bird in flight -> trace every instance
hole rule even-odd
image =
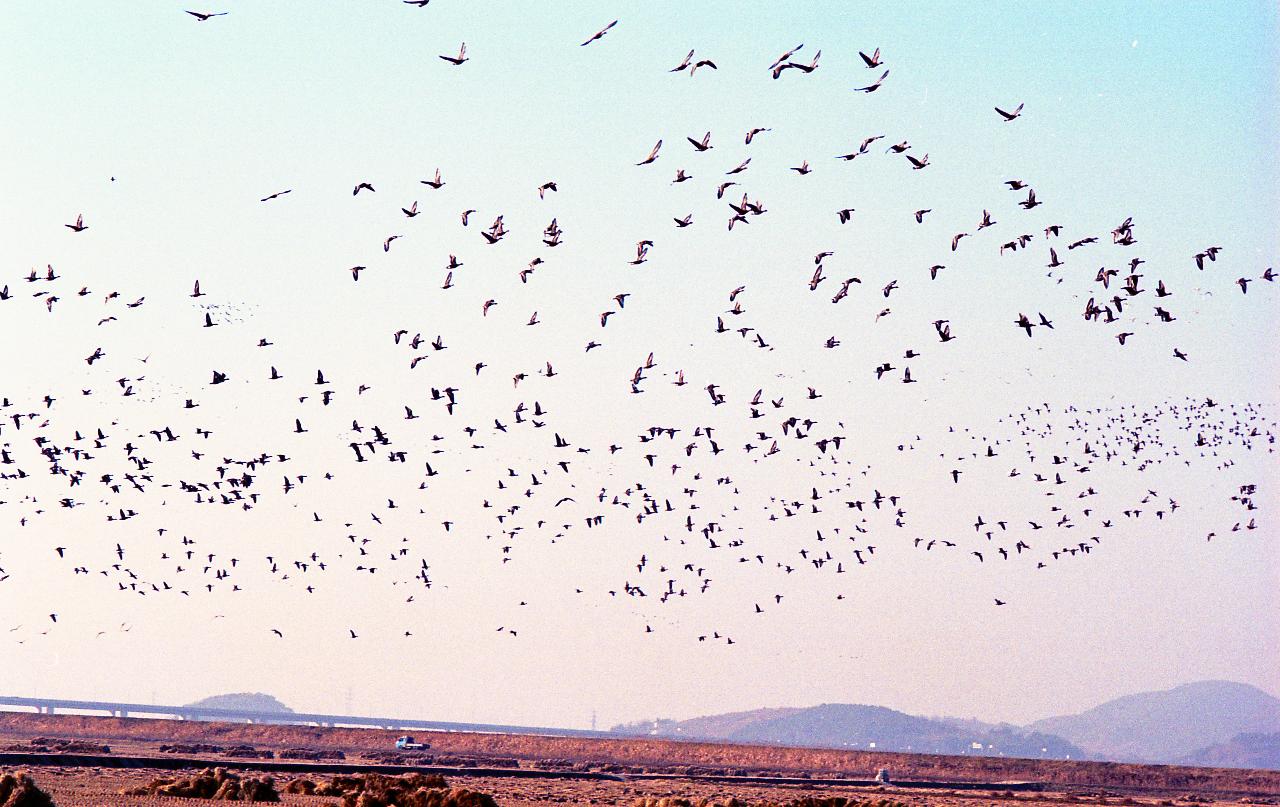
[[[656,160],[663,141],[659,139],[647,157],[635,165],[641,166],[649,164]]]
[[[882,84],[889,74],[889,70],[886,69],[880,77],[872,84],[865,87],[855,88],[855,91],[869,93],[874,92],[879,89]]]
[[[681,62],[681,63],[674,68],[670,69],[669,72],[680,72],[690,67],[695,50],[691,49]]]
[[[790,57],[796,52],[804,46],[800,45],[786,53],[777,60],[770,68],[773,79],[777,80],[786,69],[795,69],[805,74],[811,73],[817,68],[819,59],[821,55],[820,49],[809,64],[800,63],[789,61]]]
[[[228,12],[209,13],[186,10],[186,13],[194,17],[201,22],[206,21],[213,17],[220,16],[225,16]]]
[[[1011,121],[1017,118],[1021,115],[1024,105],[1024,103],[1020,103],[1012,112],[1008,112],[998,107],[994,108],[997,113],[1003,117],[1006,122]]]
[[[1031,328],[1035,326],[1033,325],[1025,314],[1020,313],[1018,319],[1015,323],[1016,326],[1025,330],[1028,337],[1032,336]]]
[[[717,65],[712,61],[708,59],[703,59],[693,62],[694,50],[690,50],[686,56],[678,66],[668,71],[671,72],[680,72],[688,69],[690,76],[694,75],[699,67],[709,67],[712,69],[718,69]]]
[[[468,57],[466,55],[466,45],[463,41],[457,56],[450,56],[440,55],[437,57],[456,66],[468,61]]]
[[[600,39],[612,28],[617,25],[618,21],[616,19],[591,36],[586,41],[582,42],[580,46],[585,46],[595,41]]]
[[[708,130],[700,140],[695,140],[691,137],[686,138],[698,152],[703,152],[713,148],[710,143],[711,134]]]
[[[79,214],[74,224],[65,224],[64,226],[76,232],[81,232],[89,228],[83,224],[83,215]]]
[[[424,184],[438,190],[440,188],[446,183],[442,180],[439,168],[437,168],[433,179],[429,180],[421,180],[419,184]],[[464,213],[463,225],[466,226],[466,213]],[[466,211],[470,213],[475,211]]]
[[[262,198],[259,202],[264,202],[272,200],[284,195],[292,192],[292,189],[288,189],[283,191],[277,192]]]
[[[1216,254],[1221,251],[1223,247],[1213,246],[1206,249],[1204,252],[1198,253],[1194,256],[1197,267],[1200,271],[1204,269],[1204,261],[1206,258],[1211,261],[1216,261]]]
[[[774,79],[777,79],[787,67],[792,56],[805,46],[802,43],[786,51],[773,62],[770,66],[770,70]]]

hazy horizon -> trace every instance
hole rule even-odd
[[[214,697],[242,695],[267,695],[294,712],[324,714],[341,714],[364,717],[405,717],[417,719],[427,719],[424,715],[370,711],[349,713],[330,709],[300,708],[294,700],[277,692],[226,692],[213,692],[181,702],[122,701],[105,698],[105,702],[134,702],[166,706],[190,705]],[[1003,723],[977,714],[960,714],[952,712],[920,713],[887,704],[851,701],[824,701],[808,703],[772,704],[728,711],[721,714],[742,713],[774,709],[803,709],[836,703],[844,705],[865,705],[889,708],[902,712],[931,719],[975,720],[987,723]],[[1169,691],[1190,685],[1208,683],[1248,683],[1221,679],[1204,679],[1184,682],[1162,689],[1137,690],[1109,697],[1094,703],[1032,718],[1011,725],[1026,726],[1047,718],[1085,712],[1110,701],[1132,695]],[[652,720],[670,720],[679,721],[700,717],[710,716],[710,712],[684,715],[659,714],[615,721],[607,725],[597,719],[598,728],[605,731],[613,726],[640,723]],[[0,693],[17,697],[30,697],[80,699],[74,694],[48,694]],[[548,728],[589,728],[589,718],[586,724],[547,725]],[[1280,699],[1275,693],[1257,684],[1247,684],[1274,698]],[[516,725],[498,716],[485,722],[496,724]]]

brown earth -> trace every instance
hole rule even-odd
[[[1111,790],[1124,795],[1178,796],[1194,793],[1210,798],[1272,797],[1262,803],[1280,803],[1280,771],[1248,770],[1090,762],[928,755],[668,741],[642,738],[602,739],[468,733],[414,732],[430,748],[404,755],[404,764],[454,764],[463,767],[508,767],[513,760],[519,767],[558,770],[594,770],[618,773],[657,773],[870,779],[878,768],[888,768],[895,779],[958,782],[1034,781],[1064,792]],[[392,760],[387,754],[399,732],[380,730],[12,713],[0,713],[0,745],[26,744],[36,737],[111,745],[112,754],[161,757],[160,745],[201,743],[226,748],[242,746],[276,753],[300,749],[345,755],[348,762]],[[618,783],[593,781],[491,779],[495,786],[478,787],[469,776],[465,786],[491,792],[496,787],[513,794],[507,800],[539,802],[564,789],[575,794],[574,801],[620,804],[623,794],[662,795],[697,785],[700,795],[735,795],[750,789],[735,783],[731,794],[721,785],[671,781]],[[935,805],[939,796],[911,791],[907,803]],[[211,765],[235,766],[222,754],[208,754]],[[101,771],[100,777],[135,777],[136,771]],[[62,772],[60,776],[84,777],[84,772]]]
[[[843,797],[864,802],[871,807],[881,801],[903,807],[1174,807],[1239,807],[1243,800],[1222,800],[1200,796],[1172,798],[1121,796],[1101,790],[1083,793],[928,792],[910,791],[891,788],[856,788],[792,786],[732,786],[685,780],[619,782],[554,779],[542,780],[467,778],[458,782],[470,790],[491,795],[499,807],[559,807],[570,804],[637,807],[641,799],[687,799],[692,807],[705,800],[716,800],[722,805],[736,797],[741,807],[761,807],[806,798]],[[58,807],[173,807],[201,805],[208,801],[162,796],[123,796],[120,791],[142,786],[165,773],[160,771],[41,768],[29,772],[39,787],[50,793]],[[339,807],[336,798],[281,792],[282,804],[303,807]],[[1275,804],[1276,799],[1256,798],[1242,803]],[[667,802],[668,807],[683,807],[679,803]]]

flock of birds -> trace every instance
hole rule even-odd
[[[1278,421],[1268,405],[1183,398],[1148,406],[1028,405],[985,427],[932,426],[869,463],[860,452],[865,433],[840,409],[843,381],[805,375],[751,383],[754,357],[809,336],[766,332],[770,323],[752,318],[749,284],[737,284],[706,305],[704,340],[722,340],[740,353],[733,380],[688,377],[678,361],[634,345],[607,345],[610,321],[627,317],[634,293],[619,290],[584,328],[575,357],[610,354],[589,376],[556,369],[569,357],[525,355],[519,330],[543,324],[535,301],[513,321],[503,354],[473,351],[466,331],[436,333],[405,322],[387,330],[382,348],[401,368],[393,378],[368,378],[363,369],[286,365],[272,336],[247,336],[233,357],[202,347],[204,329],[238,327],[225,305],[202,302],[217,292],[193,277],[191,355],[208,364],[206,386],[165,395],[142,363],[112,346],[118,328],[145,328],[145,311],[187,301],[90,288],[92,271],[46,266],[0,284],[0,322],[7,306],[40,306],[54,330],[62,317],[94,323],[102,338],[82,350],[92,382],[74,389],[0,391],[0,510],[11,542],[30,527],[88,511],[99,526],[89,533],[63,532],[46,553],[98,596],[222,597],[279,584],[304,596],[362,578],[396,587],[405,603],[424,599],[441,588],[432,549],[445,541],[473,541],[498,569],[519,565],[527,546],[608,542],[610,532],[633,534],[642,551],[617,563],[616,585],[573,588],[573,596],[634,607],[646,634],[664,627],[661,607],[717,592],[732,577],[763,582],[740,608],[763,616],[820,583],[839,602],[887,554],[1007,566],[1012,574],[1046,573],[1184,516],[1179,493],[1144,481],[1160,466],[1182,466],[1205,474],[1231,471],[1242,456],[1274,453]],[[1188,315],[1176,304],[1193,295],[1181,280],[1192,265],[1214,289],[1267,287],[1276,279],[1270,267],[1233,278],[1214,273],[1231,249],[1214,245],[1187,256],[1183,269],[1144,270],[1133,217],[1106,233],[1075,232],[1058,218],[1029,218],[1044,202],[1027,181],[1004,180],[1010,204],[974,211],[972,228],[952,234],[929,233],[939,244],[936,263],[874,279],[831,267],[836,252],[816,243],[790,271],[797,289],[823,307],[871,297],[875,328],[914,287],[946,281],[948,255],[979,249],[995,260],[1029,259],[1048,270],[1047,291],[1005,326],[1031,339],[1082,338],[1083,329],[1106,329],[1118,349]],[[964,314],[932,320],[928,347],[905,335],[900,350],[854,372],[854,385],[937,383],[911,363],[966,338]],[[227,551],[218,534],[202,534],[199,515],[215,508],[252,530],[258,512],[285,513],[316,538],[305,547],[263,538],[254,555]],[[552,398],[605,394],[611,407],[645,418],[660,383],[664,414],[634,433],[584,437]],[[454,294],[470,251],[494,248],[527,224],[458,208],[460,232],[440,270],[439,293]],[[730,234],[771,212],[765,201],[743,187],[758,167],[749,156],[720,171],[704,192],[726,206],[721,226]],[[917,513],[930,507],[924,488],[969,484],[986,493],[948,529],[917,527]],[[574,226],[554,216],[540,231],[541,248],[517,273],[521,288],[533,289]],[[868,160],[873,147],[917,172],[933,167],[928,152],[876,133],[834,160]],[[1258,529],[1258,483],[1250,478],[1232,489],[1240,519],[1207,532],[1207,541]],[[904,490],[876,481],[881,467],[912,461],[914,451],[947,470]],[[799,44],[759,68],[776,81],[820,70],[821,51],[798,61]],[[247,401],[258,411],[253,426],[279,424],[270,438],[234,434],[237,423],[207,416]],[[1069,325],[1042,312],[1064,281],[1088,299]],[[380,251],[390,253],[411,221],[426,212],[415,199],[392,210]],[[870,94],[888,86],[888,58],[877,48],[858,54],[871,79],[849,89]],[[618,255],[618,266],[634,272],[669,242],[655,232]],[[483,293],[468,327],[483,327],[516,301]],[[103,420],[68,400],[111,397],[133,417]],[[668,154],[661,137],[642,160],[618,158],[618,171],[651,171]],[[720,68],[693,49],[668,71],[691,76]],[[1026,105],[998,103],[990,114],[992,126],[1018,126]],[[736,643],[728,627],[695,623],[691,632],[698,642]],[[712,151],[723,138],[710,131],[685,137],[693,157]],[[488,629],[520,637],[520,611],[533,595],[522,592],[509,621]],[[65,237],[93,239],[92,217],[78,212]],[[615,19],[579,44],[584,48],[624,34]],[[361,295],[372,259],[333,271],[348,273]],[[524,192],[549,205],[561,187],[550,179]],[[374,180],[358,179],[351,194],[357,204],[380,193]],[[429,193],[448,193],[444,170],[416,182]],[[343,624],[340,634],[354,641],[387,627]],[[828,215],[834,229],[856,220],[858,210],[841,206]],[[465,43],[440,59],[462,70],[471,59]],[[22,574],[0,548],[0,586]],[[931,204],[923,199],[906,225],[926,229]],[[853,336],[833,334],[804,349],[835,350]],[[260,205],[289,204],[290,188],[255,197]],[[45,626],[10,626],[23,639],[60,623],[54,611]],[[805,160],[786,167],[798,182],[815,169]],[[773,128],[761,125],[739,137],[746,148]],[[499,372],[506,392],[474,393]],[[674,230],[696,226],[693,212],[672,215]],[[283,640],[288,635],[265,614],[260,628]],[[670,184],[695,182],[691,169],[679,167]],[[456,369],[423,380],[448,355]],[[1005,607],[1010,595],[987,590],[984,601]],[[1169,359],[1189,363],[1192,354],[1175,345]],[[202,23],[227,13],[186,12]],[[638,352],[625,371],[605,369]],[[1005,505],[989,488],[1006,485]]]

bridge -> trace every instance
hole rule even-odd
[[[121,718],[135,716],[211,722],[266,723],[289,725],[311,725],[325,727],[363,727],[402,731],[408,730],[601,738],[614,736],[607,732],[577,729],[455,722],[388,717],[376,717],[312,713],[260,711],[197,706],[176,706],[118,702],[0,696],[0,710],[15,711],[31,709],[40,714],[73,713],[100,713]]]

